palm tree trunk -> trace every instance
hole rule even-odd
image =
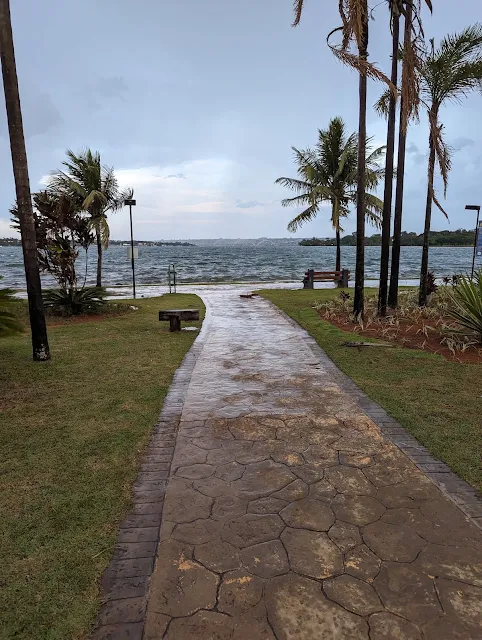
[[[433,185],[434,177],[435,149],[434,142],[430,134],[430,151],[428,171],[428,180],[427,191],[426,208],[424,229],[422,253],[419,298],[419,306],[426,306],[428,298],[427,284],[428,264],[429,242],[429,238],[431,222],[432,202]]]
[[[50,359],[50,354],[43,303],[37,251],[35,223],[32,206],[27,159],[16,68],[10,12],[9,0],[0,0],[0,51],[6,107],[9,131],[11,152],[18,210],[25,270],[32,341],[33,357],[34,361],[44,361]]]
[[[407,115],[404,108],[403,89],[407,81],[407,70],[402,68],[402,96],[400,102],[400,116],[398,146],[397,168],[396,191],[395,197],[394,220],[393,238],[392,247],[392,260],[390,274],[390,284],[388,296],[388,305],[392,308],[398,307],[398,291],[400,260],[400,254],[402,222],[404,180],[405,161],[406,151],[406,141],[408,121]],[[412,36],[411,30],[412,20],[412,7],[411,3],[406,3],[405,7],[406,11],[404,29],[404,49],[408,44],[409,40]]]
[[[336,231],[336,263],[335,270],[337,271],[341,271],[341,246],[340,231],[339,226],[337,226]]]
[[[97,269],[96,286],[101,288],[102,284],[102,256],[103,252],[102,241],[101,237],[100,228],[96,224],[96,232],[97,254]]]
[[[364,255],[365,233],[365,201],[366,179],[366,123],[367,89],[367,76],[365,70],[361,70],[359,76],[359,123],[358,146],[357,187],[357,217],[356,250],[355,285],[354,298],[354,317],[363,317],[364,311]],[[359,51],[361,60],[366,62],[368,43],[368,5],[364,1],[363,30]]]
[[[387,310],[388,282],[390,247],[391,211],[392,203],[394,156],[395,132],[396,106],[396,96],[391,92],[389,108],[387,131],[387,144],[385,170],[384,199],[383,203],[380,272],[379,294],[378,301],[378,311],[380,316],[385,317]],[[393,16],[392,32],[392,57],[391,80],[392,84],[396,87],[398,78],[398,58],[399,36],[399,16],[396,12]]]

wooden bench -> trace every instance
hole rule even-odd
[[[350,274],[349,270],[344,269],[340,271],[315,271],[312,269],[308,269],[305,273],[303,280],[304,289],[314,289],[314,282],[335,282],[340,287],[348,287]]]
[[[181,331],[181,320],[186,321],[195,321],[200,319],[199,310],[197,309],[179,309],[175,310],[163,310],[159,311],[159,321],[170,321],[170,331],[172,332]]]

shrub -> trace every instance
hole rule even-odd
[[[12,305],[17,302],[14,297],[15,291],[11,289],[5,288],[0,290],[0,336],[23,332],[23,328],[13,312],[11,310]]]
[[[55,315],[68,316],[93,313],[97,313],[103,308],[106,303],[104,297],[106,293],[103,288],[93,287],[85,287],[77,289],[67,289],[49,290],[45,291],[43,295],[45,307]]]
[[[482,344],[482,270],[475,274],[473,280],[466,276],[461,276],[451,295],[452,299],[452,307],[448,309],[449,315],[455,319],[459,325],[464,328],[460,332],[471,335],[474,335],[478,342]]]

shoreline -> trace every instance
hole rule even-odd
[[[177,293],[194,293],[198,291],[215,288],[223,288],[228,291],[237,290],[276,289],[304,289],[301,281],[290,281],[278,280],[276,281],[257,281],[229,282],[177,283]],[[169,293],[169,286],[165,284],[136,284],[137,298],[144,298],[157,297]],[[132,299],[132,284],[123,284],[121,285],[106,285],[107,299]],[[399,280],[399,287],[418,287],[419,281],[414,279]],[[330,282],[318,283],[314,290],[338,288]],[[367,279],[364,286],[368,288],[378,288],[379,281],[375,279],[371,280]],[[16,289],[16,295],[22,299],[26,298],[26,289]],[[355,281],[349,281],[349,288],[353,288]],[[436,281],[441,284],[441,278]]]

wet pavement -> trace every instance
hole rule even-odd
[[[482,638],[482,531],[388,438],[360,406],[357,395],[342,387],[327,359],[318,357],[308,336],[262,298],[240,299],[238,290],[205,289],[201,294],[208,310],[202,332],[174,382],[170,399],[142,466],[136,515],[130,525],[127,541],[153,545],[161,522],[157,556],[146,598],[131,597],[132,615],[124,612],[120,621],[111,616],[96,638],[239,640],[474,640]],[[156,497],[169,474],[162,510]]]

